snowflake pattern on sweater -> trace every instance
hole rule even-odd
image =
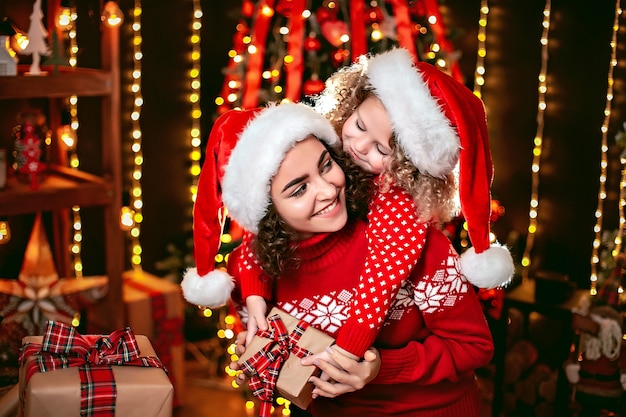
[[[384,326],[392,325],[394,321],[400,321],[407,310],[413,308],[418,308],[423,315],[441,313],[444,309],[454,307],[471,288],[460,272],[458,257],[451,246],[448,255],[442,262],[440,266],[431,273],[423,276],[416,282],[409,280],[403,281],[400,289],[391,304]],[[278,303],[279,307],[296,318],[304,320],[319,329],[334,336],[348,319],[353,292],[342,290],[303,298]]]

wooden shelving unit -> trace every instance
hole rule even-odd
[[[102,218],[103,234],[98,233],[98,237],[104,241],[103,261],[109,281],[109,294],[90,311],[89,320],[96,321],[96,326],[103,330],[111,330],[121,327],[124,319],[122,312],[114,315],[110,312],[118,311],[122,301],[122,273],[125,268],[123,235],[119,225],[119,213],[121,206],[121,137],[120,114],[119,29],[100,26],[101,67],[97,69],[77,68],[59,68],[58,73],[51,68],[42,65],[41,69],[49,73],[44,76],[25,76],[28,66],[20,66],[18,77],[0,77],[0,112],[4,103],[15,103],[17,99],[48,99],[48,124],[53,133],[52,140],[57,140],[55,132],[60,123],[61,100],[70,96],[85,97],[94,97],[99,100],[100,114],[78,114],[82,124],[99,117],[101,138],[79,137],[79,141],[99,140],[101,144],[100,155],[101,165],[98,175],[65,167],[57,154],[53,156],[53,165],[47,178],[37,190],[31,190],[28,184],[22,184],[10,175],[6,189],[0,191],[0,216],[17,216],[40,212],[52,212],[54,221],[54,250],[57,257],[57,264],[60,276],[71,276],[72,268],[68,247],[71,241],[69,212],[74,204],[83,207],[99,207]],[[50,24],[59,4],[53,1],[47,3],[47,20]],[[11,0],[11,5],[16,7],[20,0]],[[19,109],[4,109],[17,113]],[[100,0],[100,11],[104,4]]]

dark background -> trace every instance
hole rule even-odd
[[[610,42],[615,5],[614,1],[553,0],[552,7],[544,136],[539,187],[539,228],[535,238],[531,272],[540,269],[565,273],[581,287],[589,287],[590,262],[599,189],[601,128],[604,117],[610,56]],[[144,269],[157,273],[156,263],[168,255],[167,244],[174,244],[184,249],[191,232],[191,217],[188,132],[190,107],[188,100],[189,43],[192,3],[188,0],[174,1],[152,0],[143,2],[142,31],[143,42],[142,81],[143,105],[141,121],[144,154],[143,177],[144,221],[141,228]],[[517,261],[521,260],[528,221],[533,141],[537,130],[537,79],[541,64],[541,26],[544,1],[491,0],[487,35],[486,82],[482,92],[488,115],[490,139],[496,172],[492,191],[507,212],[492,226],[499,239],[511,243]],[[241,2],[205,0],[202,34],[202,138],[208,136],[216,111],[214,101],[222,86],[222,70],[226,65]],[[613,139],[625,119],[624,53],[624,29],[618,36],[618,65],[615,69],[614,96],[608,136],[610,146],[607,188],[608,194],[604,204],[604,229],[615,230],[618,224],[620,152]],[[446,24],[454,44],[462,53],[459,62],[468,86],[472,87],[476,58],[479,0],[440,0]],[[128,141],[130,124],[124,120],[132,107],[132,96],[123,88],[132,70],[130,16],[133,1],[123,0],[119,3],[127,18],[121,30],[122,100],[122,139]],[[0,250],[0,278],[17,277],[23,249],[30,229],[28,216],[11,220],[14,239]],[[0,102],[0,147],[11,149],[10,132],[20,103]],[[32,2],[0,0],[0,14],[10,16],[27,28]],[[100,248],[85,236],[83,259],[87,273],[98,273],[98,261],[88,262]],[[82,65],[97,64],[97,47],[93,46],[79,61]],[[88,131],[89,103],[87,99],[79,113],[82,125]],[[89,152],[82,165],[89,166]],[[80,7],[92,7],[88,1]],[[85,29],[83,37],[92,35]]]

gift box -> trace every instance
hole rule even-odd
[[[313,385],[308,382],[310,377],[320,372],[315,366],[301,366],[301,358],[308,355],[322,352],[334,343],[334,339],[328,335],[310,326],[305,322],[300,320],[277,308],[273,308],[268,315],[269,330],[264,332],[259,331],[238,361],[240,368],[250,376],[250,386],[254,395],[262,401],[262,407],[270,405],[274,391],[302,409],[306,409],[312,400]],[[279,373],[275,379],[277,369]]]
[[[20,361],[20,415],[27,417],[63,417],[115,415],[126,416],[140,415],[144,417],[170,417],[172,413],[173,387],[146,336],[135,336],[129,328],[118,330],[107,336],[81,336],[70,326],[56,322],[49,322],[43,336],[28,336],[23,339],[22,354]]]
[[[125,324],[131,327],[135,333],[147,336],[161,361],[168,370],[168,375],[174,387],[174,407],[184,404],[185,380],[184,339],[183,332],[184,302],[180,286],[164,279],[155,276],[143,271],[128,271],[123,273],[123,298],[126,320]]]

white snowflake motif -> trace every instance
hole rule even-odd
[[[390,324],[391,320],[401,320],[404,314],[404,312],[411,308],[415,305],[415,301],[413,295],[413,287],[410,282],[404,281],[395,298],[391,306],[390,306],[388,314],[383,326],[386,326]]]
[[[353,294],[349,291],[343,290],[338,294],[334,292],[328,295],[322,295],[304,299],[299,301],[294,300],[286,303],[279,303],[279,307],[291,315],[301,320],[305,321],[316,328],[329,334],[334,334],[338,331],[348,318],[350,309],[349,304]]]
[[[441,268],[436,271],[432,276],[426,276],[414,286],[414,298],[415,302],[422,313],[427,314],[437,312],[454,305],[458,299],[462,298],[469,288],[467,281],[461,275],[458,263],[458,259],[450,248],[448,256],[442,263]]]

